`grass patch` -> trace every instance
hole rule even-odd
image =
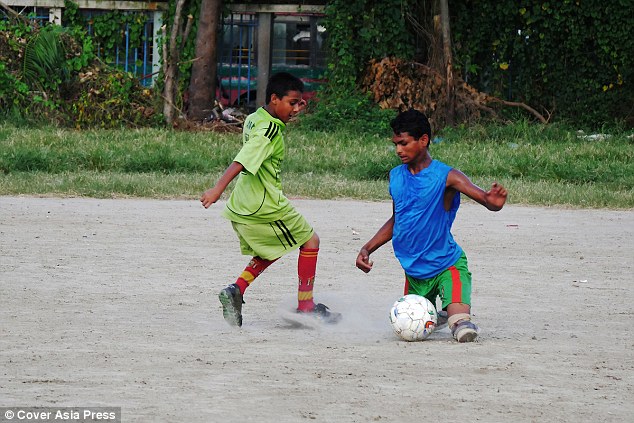
[[[185,198],[197,199],[203,191],[215,182],[235,156],[241,145],[241,136],[233,134],[188,133],[157,129],[76,131],[51,128],[20,128],[5,124],[0,126],[0,195],[36,195],[112,197]],[[439,142],[432,143],[430,151],[433,157],[463,171],[485,189],[495,180],[509,188],[509,203],[553,206],[634,209],[634,142],[628,133],[614,133],[604,141],[590,141],[563,127],[534,125],[521,122],[510,126],[480,126],[448,129],[439,134]],[[330,199],[346,198],[375,201],[388,200],[387,175],[390,169],[399,163],[389,138],[346,132],[301,131],[291,125],[287,133],[287,147],[283,177],[285,193],[291,197]]]

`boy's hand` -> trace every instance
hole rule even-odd
[[[506,189],[501,185],[494,181],[490,190],[486,194],[486,205],[489,210],[499,210],[502,208],[506,201],[508,193]]]
[[[372,269],[373,263],[374,262],[370,261],[368,252],[364,249],[361,249],[357,257],[356,262],[356,267],[363,271],[363,272],[367,273]]]
[[[223,192],[219,190],[214,187],[213,187],[204,192],[201,197],[200,200],[202,204],[205,208],[208,208],[213,204],[218,201]]]
[[[209,208],[213,203],[217,202],[220,197],[231,181],[239,175],[242,170],[244,170],[244,166],[241,163],[233,161],[225,171],[221,178],[218,180],[214,186],[203,193],[200,199],[201,203],[205,208]]]

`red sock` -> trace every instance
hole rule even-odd
[[[253,257],[247,266],[242,273],[238,278],[235,283],[239,288],[242,295],[248,287],[263,271],[277,260],[266,260],[259,257]]]
[[[316,271],[317,258],[319,249],[300,248],[298,262],[298,276],[299,280],[298,293],[298,310],[304,312],[312,311],[314,309],[313,292],[313,288]]]

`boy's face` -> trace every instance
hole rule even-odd
[[[268,109],[269,113],[286,124],[290,119],[296,115],[305,107],[306,103],[302,98],[302,92],[293,90],[288,92],[280,99],[276,94],[272,94]]]
[[[396,153],[404,164],[410,164],[421,160],[426,157],[427,148],[429,140],[426,134],[417,139],[413,137],[407,132],[397,134],[393,134],[392,141],[394,144],[396,149]]]

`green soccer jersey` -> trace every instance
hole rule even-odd
[[[233,161],[243,164],[244,169],[239,176],[235,187],[223,211],[223,215],[230,220],[238,223],[271,222],[282,218],[292,207],[288,199],[283,195],[280,176],[280,169],[284,156],[285,151],[283,135],[285,124],[281,121],[273,117],[262,107],[249,115],[244,123],[243,136],[243,146]]]

